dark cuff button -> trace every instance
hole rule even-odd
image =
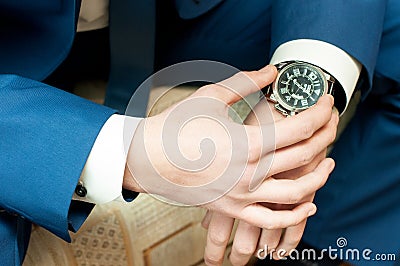
[[[81,197],[85,197],[87,194],[87,190],[82,184],[78,184],[76,187],[75,192],[77,196]]]

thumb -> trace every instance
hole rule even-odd
[[[211,96],[220,100],[229,105],[231,105],[249,95],[263,88],[271,83],[275,80],[277,73],[276,67],[272,65],[268,65],[263,68],[259,70],[255,71],[245,71],[239,72],[229,78],[218,83],[205,86],[199,89],[197,95],[206,96]]]

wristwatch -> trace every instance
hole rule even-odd
[[[333,87],[335,80],[331,75],[322,69],[312,64],[300,61],[290,61],[288,62],[283,62],[277,65],[278,74],[276,79],[273,83],[262,90],[263,93],[267,99],[275,104],[275,108],[285,116],[292,116],[314,105],[322,95],[329,93],[333,95]]]

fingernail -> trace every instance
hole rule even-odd
[[[334,161],[331,157],[328,157],[324,160],[328,161],[328,162],[330,166],[333,165]]]
[[[315,211],[310,211],[308,214],[308,216],[312,216],[317,212]]]
[[[259,70],[261,72],[266,73],[271,71],[273,67],[272,65],[268,65]]]
[[[314,208],[308,212],[308,216],[311,216],[315,214],[316,212],[316,207],[312,207]]]
[[[334,106],[333,105],[332,112],[333,113],[337,113],[335,114],[339,115],[339,113],[338,109]]]
[[[330,170],[332,171],[334,169],[335,165],[335,162],[331,157],[329,161],[330,161]]]
[[[328,94],[330,99],[330,103],[333,107],[334,103],[334,97],[333,96]]]

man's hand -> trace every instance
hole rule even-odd
[[[251,225],[243,221],[239,221],[235,235],[231,253],[229,258],[233,265],[245,265],[258,250],[263,250],[262,255],[266,254],[263,252],[272,253],[275,259],[280,259],[288,253],[276,252],[282,250],[289,252],[297,246],[303,234],[306,223],[306,219],[297,225],[288,228],[268,229],[261,229]],[[210,265],[218,265],[222,262],[227,244],[231,235],[234,219],[214,212],[208,212],[204,218],[202,223],[203,227],[209,229],[207,245],[205,252],[205,261]],[[295,179],[313,171],[326,157],[326,146],[320,152],[315,149],[306,161],[305,159],[305,165],[279,173],[273,175],[275,179]],[[329,139],[329,132],[323,130],[332,130],[336,133],[336,128],[338,121],[338,112],[334,108],[332,118],[328,124],[316,134],[327,134]],[[245,123],[250,125],[258,123],[256,113],[265,111],[263,100],[255,108],[246,119]],[[297,205],[287,205],[268,203],[262,204],[270,209],[279,210],[290,210]],[[218,231],[221,239],[218,245],[211,241],[211,237]],[[279,112],[273,111],[273,120],[279,121],[285,118]],[[314,192],[303,200],[312,202],[315,193]],[[293,159],[288,156],[288,160]],[[268,250],[264,250],[267,246]]]
[[[330,95],[324,97],[312,108],[296,116],[264,125],[251,126],[234,123],[228,117],[228,110],[231,105],[249,94],[256,92],[273,81],[276,76],[276,69],[272,65],[258,71],[241,72],[228,79],[216,84],[204,86],[189,97],[160,114],[143,120],[135,132],[128,155],[128,170],[124,182],[124,187],[136,191],[143,191],[161,196],[166,199],[191,205],[199,205],[227,216],[237,218],[257,227],[271,229],[284,228],[296,225],[315,212],[316,208],[314,204],[303,200],[324,184],[335,163],[329,159],[323,161],[313,172],[295,179],[275,179],[272,175],[305,165],[333,141],[335,135],[331,121],[336,119],[332,113],[333,99]],[[265,202],[283,204],[298,204],[295,208],[288,210],[272,210],[260,204]],[[214,242],[219,243],[219,238],[217,234],[212,236]],[[252,184],[256,184],[257,190],[249,191]]]

